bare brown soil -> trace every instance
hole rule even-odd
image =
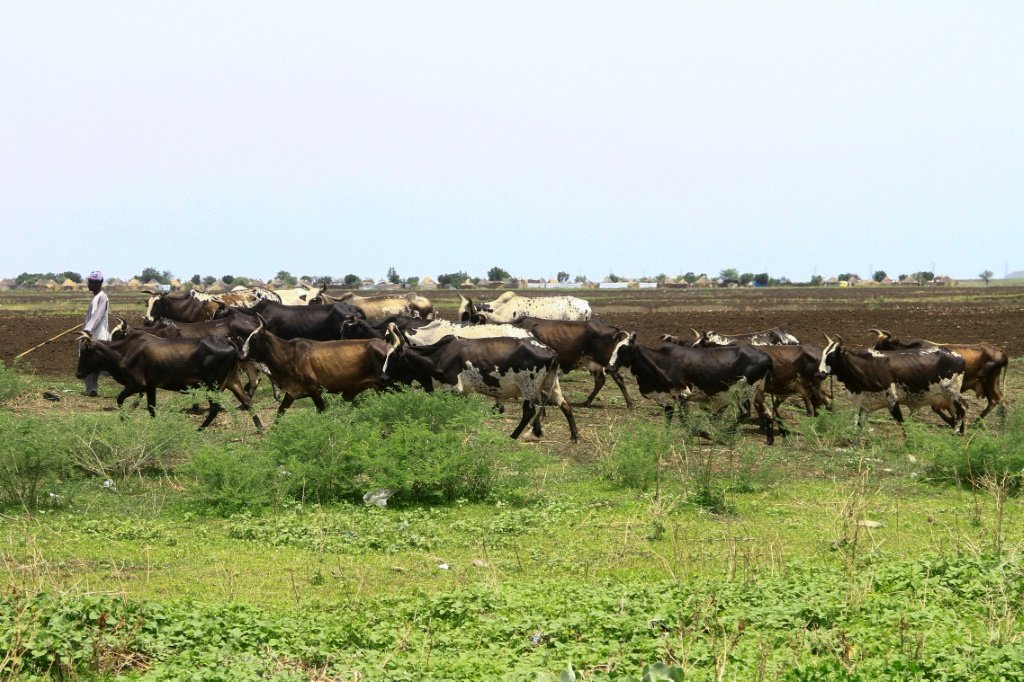
[[[743,332],[781,326],[806,342],[823,344],[823,334],[840,335],[853,346],[869,343],[868,329],[875,327],[889,330],[898,336],[920,337],[949,342],[990,342],[1004,348],[1012,357],[1024,356],[1024,288],[914,288],[909,291],[893,288],[831,289],[789,288],[750,290],[641,290],[528,292],[532,295],[572,294],[589,300],[597,317],[628,330],[637,331],[642,342],[654,345],[661,334],[691,335],[690,328],[709,329],[727,333]],[[6,294],[0,301],[0,359],[10,366],[15,355],[80,322],[82,313],[68,314],[13,311],[7,307],[21,300]],[[29,354],[24,360],[38,374],[73,376],[77,352],[74,332]],[[131,323],[141,325],[144,297],[112,297],[112,313],[126,315]],[[441,316],[453,319],[459,302],[455,291],[423,292],[434,301]],[[68,301],[56,301],[60,308],[73,308],[79,301],[84,312],[85,298],[79,294],[67,294]],[[474,297],[490,301],[498,292],[476,291]],[[42,305],[53,306],[55,301],[49,300]]]

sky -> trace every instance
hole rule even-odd
[[[383,277],[391,266],[403,277],[463,271],[481,277],[494,265],[523,277],[683,274],[733,269],[805,281],[815,274],[934,271],[959,278],[1024,269],[1024,4],[1017,2],[834,2],[828,1],[582,2],[131,2],[14,2],[0,8],[0,271],[0,278],[25,272],[100,271],[127,278],[150,266],[182,276],[234,274],[265,279],[282,269],[295,275]]]

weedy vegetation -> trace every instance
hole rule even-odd
[[[1024,679],[1024,571],[1020,490],[1024,468],[1024,418],[1012,407],[956,437],[929,415],[918,415],[901,428],[879,413],[858,430],[847,406],[807,419],[794,404],[783,409],[791,433],[768,448],[754,421],[739,420],[737,410],[688,409],[668,424],[653,402],[628,410],[609,392],[601,409],[577,410],[583,442],[570,446],[564,424],[548,415],[545,440],[527,445],[506,437],[517,410],[498,416],[484,399],[408,391],[365,396],[354,404],[332,401],[323,415],[300,403],[276,421],[268,391],[257,394],[269,428],[260,435],[245,414],[229,409],[203,434],[188,411],[197,395],[161,395],[156,419],[139,406],[109,411],[115,389],[104,383],[101,402],[79,399],[76,385],[3,369],[0,385],[0,677],[23,679],[235,679],[787,680]],[[564,385],[574,401],[587,394],[590,379],[568,377]],[[1020,390],[1021,378],[1012,362],[1009,391]],[[59,402],[39,398],[45,390],[61,395]]]

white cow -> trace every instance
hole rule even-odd
[[[588,301],[571,296],[521,297],[515,292],[509,291],[489,303],[475,304],[460,293],[459,321],[466,323],[509,323],[521,317],[528,316],[552,320],[575,321],[580,320],[584,321],[592,319],[592,312]]]

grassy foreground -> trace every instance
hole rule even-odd
[[[81,399],[77,383],[0,371],[0,556],[0,676],[23,678],[288,679],[665,679],[1024,679],[1024,573],[1019,484],[1024,462],[1024,422],[1013,409],[957,439],[927,416],[904,432],[878,415],[859,433],[844,405],[813,420],[786,409],[794,433],[769,449],[751,427],[697,415],[667,428],[649,403],[627,412],[613,389],[604,391],[604,409],[578,410],[583,442],[572,447],[558,412],[549,415],[544,442],[515,445],[506,438],[519,410],[496,416],[485,401],[414,393],[368,398],[355,407],[334,403],[324,416],[299,408],[261,435],[231,406],[205,434],[194,433],[198,418],[184,413],[196,396],[159,396],[160,415],[151,421],[140,408],[109,413],[115,388],[105,383],[101,402]],[[395,492],[385,508],[363,504],[362,493],[386,488]],[[566,382],[575,399],[590,388],[583,380]],[[271,424],[273,404],[262,388],[260,404]],[[1011,373],[1008,392],[1020,389],[1021,376]]]

